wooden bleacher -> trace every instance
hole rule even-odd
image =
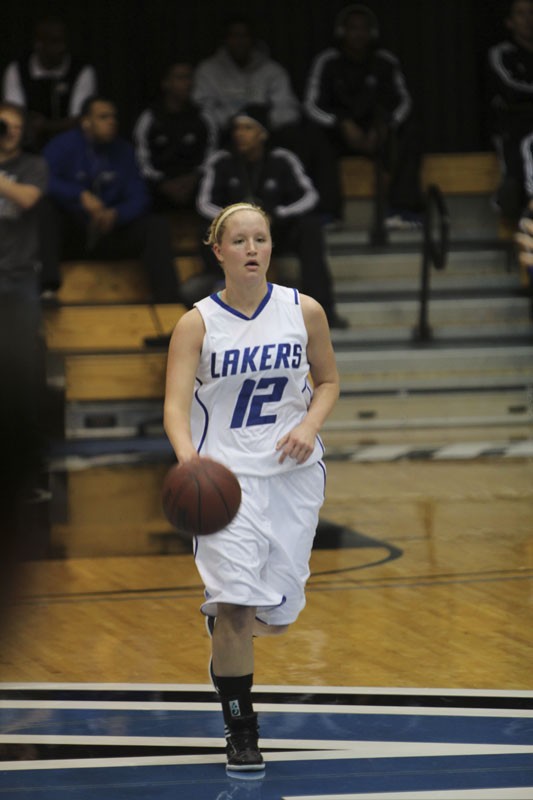
[[[139,352],[126,354],[69,354],[65,356],[64,368],[65,380],[65,402],[115,401],[142,400],[157,400],[162,399],[165,385],[166,353],[158,352]]]
[[[133,305],[109,305],[61,306],[56,309],[48,309],[45,314],[45,333],[48,350],[63,357],[66,401],[155,399],[163,397],[166,353],[150,351],[144,346],[144,338],[171,331],[175,323],[186,310],[182,305],[151,305],[145,303]]]
[[[81,261],[65,262],[61,265],[62,284],[58,294],[58,299],[62,305],[85,304],[100,304],[149,303],[150,291],[144,271],[139,261],[129,260],[109,262],[103,261]],[[188,253],[177,255],[175,266],[179,280],[183,282],[201,270],[201,262],[198,255]]]
[[[472,195],[492,193],[497,188],[499,177],[499,169],[496,154],[489,152],[478,152],[476,153],[446,154],[428,154],[424,156],[422,167],[422,185],[426,187],[432,184],[438,185],[444,194]],[[343,158],[341,173],[343,191],[346,198],[359,199],[374,197],[374,175],[372,161],[362,157]]]
[[[148,284],[140,264],[135,261],[106,263],[82,261],[62,264],[62,285],[59,295],[60,307],[45,310],[45,330],[48,349],[63,358],[66,401],[157,399],[163,398],[166,361],[166,352],[146,349],[143,338],[170,332],[178,319],[186,310],[184,306],[155,306],[150,303]],[[483,153],[425,155],[421,180],[424,185],[437,184],[445,194],[491,194],[496,187],[499,173],[495,154]],[[342,178],[345,195],[348,199],[369,198],[373,196],[373,173],[371,161],[363,158],[348,158],[342,162]],[[179,221],[174,227],[174,241],[177,253],[176,269],[181,280],[185,280],[201,268],[196,250],[199,239],[192,228]]]

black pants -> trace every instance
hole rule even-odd
[[[420,212],[423,208],[423,200],[420,177],[422,156],[418,130],[415,121],[410,119],[397,128],[390,127],[387,132],[386,140],[382,145],[379,152],[369,157],[380,160],[384,170],[389,176],[389,182],[386,200],[391,210]],[[348,148],[346,144],[337,131],[332,131],[329,138],[330,144],[336,154],[337,159],[353,155],[362,155]]]
[[[408,120],[403,125],[396,129],[390,128],[383,152],[384,168],[390,173],[389,196],[389,204],[392,209],[400,210],[421,211],[423,206],[422,194],[420,180],[421,162],[422,156],[418,133],[415,124],[412,120]]]
[[[524,138],[529,135],[533,129],[533,120],[529,115],[515,120],[508,120],[501,133],[493,138],[502,168],[502,174],[496,197],[497,202],[503,215],[511,222],[517,222],[521,216],[529,198],[525,183],[525,172],[524,155],[522,147]]]
[[[43,289],[57,289],[61,282],[59,265],[62,259],[82,258],[92,260],[109,259],[140,258],[149,280],[153,302],[158,303],[170,303],[179,302],[180,298],[174,266],[169,225],[165,217],[153,214],[147,214],[127,224],[119,226],[99,237],[92,237],[87,224],[82,220],[73,217],[65,212],[51,198],[45,198],[40,205],[40,228],[42,269],[41,284]]]
[[[325,244],[323,230],[317,213],[308,213],[288,220],[274,221],[272,227],[272,237],[274,245],[274,254],[293,253],[297,256],[300,264],[300,288],[303,293],[312,297],[322,305],[329,320],[334,312],[334,302],[331,276],[325,253]]]
[[[299,123],[282,127],[272,133],[272,143],[293,151],[301,160],[319,195],[317,211],[323,216],[341,220],[343,212],[343,201],[341,179],[336,163],[337,159],[326,134],[321,127],[309,120],[304,119]]]

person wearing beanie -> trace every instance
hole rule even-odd
[[[271,219],[273,240],[277,251],[296,253],[300,263],[300,289],[323,305],[331,327],[346,328],[346,322],[337,314],[334,302],[331,276],[325,253],[324,235],[316,209],[318,194],[298,157],[292,152],[284,148],[269,146],[269,121],[267,108],[261,104],[248,104],[232,117],[231,148],[216,151],[207,162],[198,192],[197,210],[206,221],[214,219],[223,207],[244,201],[260,205]]]

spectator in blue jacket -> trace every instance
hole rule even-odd
[[[54,137],[43,150],[50,169],[49,197],[41,215],[42,283],[44,291],[56,291],[60,284],[59,262],[63,258],[81,257],[90,259],[141,258],[150,281],[154,303],[178,302],[179,296],[167,219],[149,213],[150,201],[148,192],[136,162],[133,147],[118,135],[117,111],[114,103],[104,97],[94,96],[87,99],[82,107],[79,127]]]

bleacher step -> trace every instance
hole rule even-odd
[[[463,239],[473,241],[491,237],[495,239],[499,239],[499,224],[498,215],[492,205],[491,198],[488,194],[471,194],[467,195],[444,192],[445,201],[447,206],[450,220],[450,236],[452,240]],[[349,198],[345,204],[343,227],[353,233],[361,244],[369,241],[369,232],[374,216],[374,206],[372,200],[364,198]],[[421,231],[390,231],[389,236],[389,243],[393,245],[420,241],[422,237]],[[328,236],[334,241],[342,230],[329,231]]]
[[[519,347],[515,346],[411,349],[341,351],[336,356],[344,391],[379,391],[399,389],[461,388],[476,387],[527,386],[533,384],[533,345]]]
[[[489,272],[482,274],[468,273],[462,274],[443,271],[436,271],[431,274],[431,282],[430,299],[438,292],[455,293],[459,296],[463,294],[480,295],[498,292],[502,295],[512,293],[521,293],[517,273]],[[386,293],[396,295],[409,293],[418,295],[420,288],[420,276],[372,276],[357,278],[351,276],[347,278],[336,278],[334,287],[336,296],[339,300],[346,299],[351,295],[358,297],[373,294]]]
[[[100,351],[106,352],[135,351],[144,348],[144,339],[166,333],[187,309],[181,304],[148,305],[144,304],[128,305],[108,305],[62,306],[45,310],[44,319],[45,335],[48,349],[57,352],[85,351],[92,353]]]
[[[519,390],[485,391],[432,392],[416,393],[404,391],[386,395],[352,395],[342,393],[329,420],[335,422],[376,422],[393,418],[405,420],[423,418],[475,418],[493,416],[515,419],[528,419],[533,423],[533,389],[523,388]]]
[[[391,430],[352,432],[344,430],[324,432],[323,439],[327,454],[331,457],[343,453],[350,455],[362,447],[405,445],[411,454],[418,448],[426,451],[449,445],[491,441],[500,444],[513,442],[517,443],[532,440],[532,425],[510,428],[509,426],[497,427],[479,426],[433,428],[429,426],[418,428],[400,428]],[[386,457],[382,456],[377,460],[390,460],[390,455]]]
[[[432,298],[429,312],[432,325],[468,324],[474,335],[476,327],[488,324],[503,323],[527,325],[529,318],[529,303],[526,297],[459,298],[453,297],[449,299]],[[366,302],[342,301],[338,304],[338,312],[348,319],[352,330],[364,329],[368,331],[377,328],[415,324],[419,313],[419,304],[417,299],[400,299],[370,300]]]
[[[411,250],[407,252],[364,250],[359,249],[352,243],[346,252],[329,252],[328,260],[334,281],[349,280],[373,280],[377,281],[403,278],[419,280],[421,269],[421,254],[419,250]],[[477,251],[463,249],[449,252],[445,270],[440,271],[432,270],[432,280],[447,282],[450,278],[478,277],[481,285],[485,276],[513,276],[518,285],[518,268],[510,259],[506,251],[485,249]],[[279,276],[294,279],[298,276],[298,260],[292,256],[282,256],[277,258]]]
[[[523,435],[525,431],[533,436],[533,387],[519,390],[485,391],[430,392],[418,393],[404,391],[387,394],[342,394],[331,416],[326,423],[323,430],[325,436],[346,432],[348,437],[384,434],[388,436],[394,432],[419,431],[453,429],[466,431],[497,427],[508,429],[508,436]],[[118,402],[69,402],[66,416],[67,438],[83,440],[132,438],[145,435],[163,436],[161,401],[133,400],[128,403]]]

